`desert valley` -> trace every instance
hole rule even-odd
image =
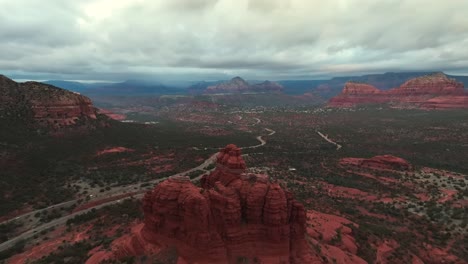
[[[468,264],[468,20],[468,0],[169,0],[0,0],[0,264]]]
[[[239,77],[207,87],[194,93],[189,86],[186,95],[114,96],[90,93],[92,99],[75,92],[36,82],[18,83],[1,76],[2,149],[1,258],[6,263],[96,263],[464,263],[467,258],[467,178],[468,97],[463,84],[439,72],[403,81],[397,88],[382,91],[368,84],[350,81],[343,84],[342,92],[328,99],[322,93],[324,84],[301,94],[286,94],[283,85],[273,82],[252,85]]]

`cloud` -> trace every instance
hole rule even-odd
[[[312,78],[376,72],[414,70],[439,70],[468,74],[468,56],[466,49],[468,42],[468,1],[408,0],[333,0],[327,1],[297,0],[181,0],[166,1],[142,0],[77,0],[73,1],[51,0],[0,0],[0,73],[32,78],[49,78],[108,80],[121,80],[127,78],[144,78],[203,79],[223,77],[229,74],[261,79],[298,78]]]

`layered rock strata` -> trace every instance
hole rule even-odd
[[[365,104],[388,104],[394,107],[413,108],[436,109],[468,108],[468,95],[464,92],[463,84],[449,78],[442,73],[438,73],[411,79],[404,83],[399,87],[384,91],[378,89],[371,85],[360,83],[347,82],[341,94],[329,100],[329,106],[334,107],[350,107]]]
[[[104,258],[117,259],[123,256],[150,254],[145,249],[157,247],[176,247],[180,257],[191,263],[238,263],[238,260],[262,263],[308,263],[309,254],[305,239],[306,227],[306,216],[303,205],[295,200],[290,192],[286,191],[277,183],[270,181],[269,176],[245,173],[246,166],[239,149],[234,145],[229,145],[218,153],[217,167],[213,173],[203,176],[201,183],[202,189],[196,186],[186,177],[173,177],[159,184],[143,197],[144,225],[131,235],[113,244],[113,251],[93,256],[87,263],[96,263]],[[146,244],[154,245],[149,248]]]
[[[355,166],[362,168],[367,168],[377,170],[389,170],[404,171],[408,171],[412,169],[412,165],[403,159],[395,156],[389,155],[382,155],[380,156],[376,156],[368,159],[362,158],[344,158],[340,160],[340,165],[344,166],[348,165]]]
[[[0,75],[0,86],[1,102],[0,107],[2,118],[31,119],[40,126],[55,128],[55,129],[77,124],[81,121],[88,119],[96,119],[96,111],[90,99],[82,95],[49,85],[36,82],[17,83],[12,80]]]

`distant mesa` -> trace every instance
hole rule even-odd
[[[129,256],[150,256],[162,248],[176,247],[179,258],[188,263],[238,263],[240,258],[248,263],[311,263],[309,247],[305,239],[306,229],[306,215],[303,205],[294,199],[291,193],[285,190],[277,183],[272,181],[265,175],[245,173],[246,166],[239,149],[232,143],[218,153],[216,169],[208,175],[204,175],[201,181],[201,188],[194,185],[188,177],[172,177],[156,186],[153,190],[148,192],[143,199],[144,222],[135,227],[132,233],[115,240],[111,246],[112,250],[97,252],[86,263],[98,263],[106,258],[116,260]]]
[[[391,89],[386,91],[380,90],[373,86],[368,84],[351,82],[346,83],[341,93],[330,100],[328,105],[332,107],[352,107],[365,104],[386,104],[392,107],[403,108],[443,109],[464,108],[468,108],[468,94],[465,92],[463,84],[453,79],[448,78],[444,73],[435,73],[411,79],[402,84],[400,87]]]
[[[55,129],[59,129],[74,126],[86,126],[88,121],[97,119],[97,111],[88,97],[82,95],[49,85],[37,82],[32,82],[18,83],[0,74],[0,118],[19,120],[27,123],[33,121],[34,126]]]
[[[275,82],[267,81],[257,84],[252,85],[247,82],[243,79],[239,77],[234,77],[229,81],[210,86],[207,87],[204,92],[207,93],[249,93],[256,92],[254,93],[269,92],[279,92],[283,91],[283,86]]]

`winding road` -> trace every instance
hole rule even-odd
[[[102,207],[120,202],[122,200],[132,197],[141,197],[150,189],[154,188],[152,184],[156,184],[171,177],[182,176],[190,173],[194,171],[200,170],[207,172],[206,168],[210,165],[215,162],[217,153],[214,153],[201,164],[186,171],[182,172],[166,177],[144,182],[140,182],[130,185],[125,186],[125,191],[119,193],[121,194],[128,193],[128,190],[133,190],[135,187],[139,189],[135,195],[123,198],[117,198],[114,200],[105,202],[64,216],[56,219],[54,219],[49,222],[33,228],[23,233],[0,244],[0,252],[6,250],[22,240],[28,239],[44,230],[64,224],[70,219],[78,215],[86,213],[93,209],[103,208]],[[75,199],[50,206],[49,207],[33,211],[2,222],[1,224],[27,217],[35,214],[42,211],[64,206],[70,206],[77,203],[79,199]],[[263,146],[267,143],[263,136],[257,136],[256,138],[260,143],[260,144],[252,146],[241,147],[241,149],[246,149],[257,148]],[[87,201],[88,203],[91,202],[114,197],[119,194],[114,193],[106,197],[101,197],[98,199]],[[264,128],[269,132],[268,137],[273,135],[277,132],[268,128]],[[194,182],[199,180],[204,175],[203,174],[190,180]],[[149,186],[145,188],[141,188],[141,184],[149,184]],[[257,118],[255,118],[258,125],[261,121]]]
[[[343,146],[335,142],[330,139],[329,139],[327,135],[325,135],[319,131],[316,132],[324,139],[328,142],[336,146],[336,150],[340,150],[342,147]]]

